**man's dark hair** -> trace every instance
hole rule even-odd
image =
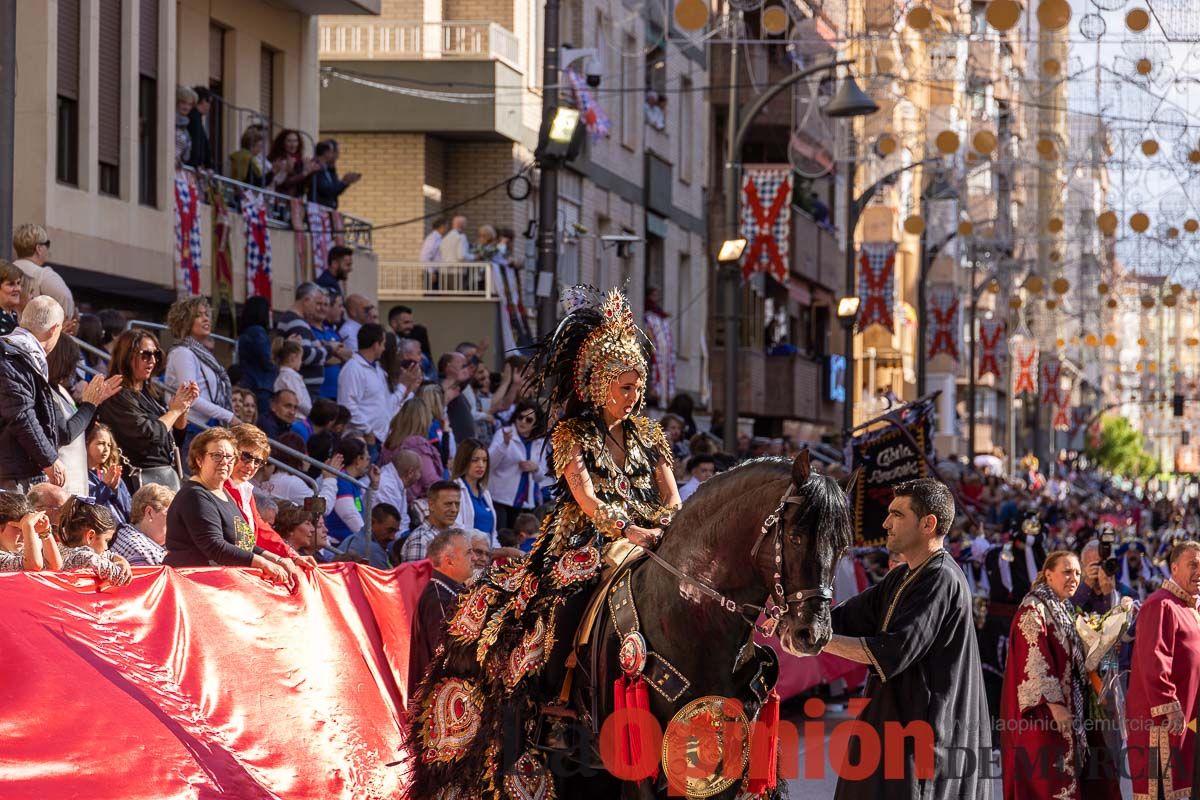
[[[328,252],[327,264],[331,264],[347,256],[352,256],[354,252],[352,248],[342,245],[334,245]]]
[[[396,305],[389,310],[388,315],[388,321],[390,325],[400,315],[405,313],[412,314],[413,312],[411,308],[404,305]]]
[[[314,156],[319,157],[332,150],[337,150],[333,142],[329,140],[325,140],[317,143],[314,149]]]
[[[356,460],[367,452],[367,446],[363,440],[355,437],[345,437],[336,445],[335,452],[343,456],[344,462],[343,470],[348,467]]]
[[[455,351],[465,356],[467,351],[473,349],[478,349],[477,343],[473,342],[463,341],[456,346]]]
[[[937,519],[936,530],[937,536],[945,536],[949,531],[955,518],[955,501],[948,487],[935,479],[921,478],[896,485],[893,489],[895,497],[909,497],[913,511],[919,519],[932,515]]]
[[[466,538],[466,532],[458,528],[450,528],[438,534],[432,539],[427,547],[426,556],[436,567],[443,563],[445,554],[452,546],[456,538],[461,537]]]
[[[706,454],[699,454],[691,457],[688,461],[686,467],[689,473],[698,467],[707,464],[713,465],[715,470],[716,460],[712,455]]]
[[[0,523],[6,524],[12,522],[17,522],[30,513],[33,509],[25,495],[15,492],[0,492]]]
[[[462,354],[456,351],[446,353],[439,357],[437,364],[437,369],[439,377],[444,377],[446,368],[454,360],[455,356],[462,356]]]
[[[311,410],[308,416],[308,421],[315,427],[324,427],[329,425],[337,420],[339,406],[335,400],[328,398],[319,398],[313,402]]]
[[[449,220],[444,216],[439,216],[434,218],[431,225],[431,229],[436,229],[450,225],[449,224]]]
[[[519,547],[521,536],[513,530],[508,528],[502,528],[497,531],[497,539],[501,547]]]
[[[308,455],[312,458],[322,462],[327,461],[332,454],[334,446],[337,440],[333,433],[326,431],[318,431],[310,435],[307,445],[308,447]]]
[[[440,480],[431,484],[427,491],[427,497],[432,497],[436,494],[443,491],[452,491],[456,493],[460,492],[460,488],[457,482],[446,480]]]
[[[272,394],[272,402],[281,399],[284,394],[290,394],[295,397],[295,392],[290,389],[283,388],[276,391]]]
[[[359,352],[372,347],[385,339],[385,330],[379,323],[368,323],[361,326],[357,334],[357,341]]]
[[[213,97],[213,94],[209,88],[201,85],[192,87],[197,97],[197,103],[207,101],[211,101]]]
[[[371,516],[372,522],[382,522],[389,518],[394,518],[399,521],[401,517],[400,513],[395,506],[389,503],[378,503],[372,507]]]
[[[1187,551],[1200,551],[1200,543],[1190,540],[1186,540],[1177,543],[1170,549],[1168,560],[1168,565],[1173,566]]]

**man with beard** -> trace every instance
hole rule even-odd
[[[881,746],[873,763],[864,759],[861,736],[851,738],[845,763],[871,773],[859,780],[839,779],[834,800],[921,798],[932,800],[985,800],[991,796],[986,766],[990,761],[991,741],[973,618],[971,594],[964,575],[942,544],[955,516],[954,499],[945,485],[929,478],[898,484],[884,524],[888,550],[902,562],[878,584],[832,609],[833,636],[825,651],[872,667],[864,693],[867,702],[858,718],[876,731]],[[895,753],[903,753],[903,763],[894,765]]]

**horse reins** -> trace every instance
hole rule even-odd
[[[763,635],[772,636],[781,620],[791,606],[812,599],[833,600],[832,586],[823,585],[818,588],[798,590],[789,596],[782,585],[782,515],[786,504],[803,505],[803,501],[793,494],[796,485],[790,483],[775,511],[765,518],[759,535],[750,553],[752,563],[756,560],[759,549],[771,534],[775,547],[773,585],[765,605],[740,603],[728,597],[705,582],[688,574],[663,558],[653,550],[645,549],[647,556],[682,582],[690,584],[731,613],[738,614]],[[765,613],[768,618],[765,624],[759,625],[757,621],[759,615]]]

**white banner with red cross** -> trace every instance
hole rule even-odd
[[[1070,415],[1071,407],[1066,403],[1056,406],[1056,412],[1053,419],[1052,426],[1054,430],[1067,431],[1071,430],[1071,424]]]
[[[1010,339],[1010,352],[1014,360],[1015,369],[1013,383],[1013,396],[1025,393],[1037,395],[1038,360],[1039,352],[1037,342],[1029,336],[1018,333]]]
[[[1001,319],[980,320],[978,339],[980,354],[978,373],[979,379],[991,373],[998,378],[1002,375],[1002,366],[1007,359],[1006,322]]]
[[[895,267],[896,243],[862,243],[858,259],[859,276],[858,291],[861,303],[857,324],[860,331],[866,330],[870,325],[879,324],[890,332],[894,332],[893,310],[895,303]]]
[[[790,227],[792,184],[790,170],[777,168],[746,169],[741,190],[741,233],[748,243],[742,266],[743,277],[748,279],[755,272],[766,272],[782,283],[786,283],[789,271]]]
[[[1059,385],[1062,372],[1062,363],[1057,357],[1051,356],[1041,360],[1040,370],[1041,396],[1040,402],[1047,406],[1055,405],[1060,406],[1065,405],[1066,398]]]
[[[961,331],[960,312],[960,300],[956,287],[948,282],[930,286],[927,299],[927,311],[929,322],[927,329],[927,346],[926,357],[931,359],[939,355],[945,355],[956,361],[959,360]]]

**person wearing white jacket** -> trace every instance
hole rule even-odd
[[[489,457],[487,448],[476,439],[467,439],[459,444],[451,468],[451,478],[459,485],[461,500],[455,526],[469,531],[474,530],[488,535],[494,549],[500,545],[497,536],[496,513],[491,494],[486,488],[489,471]]]
[[[541,503],[541,490],[548,474],[546,459],[547,444],[544,437],[535,438],[534,433],[539,427],[539,408],[532,400],[522,400],[515,405],[512,417],[513,425],[500,428],[493,437],[489,450],[491,469],[489,484],[492,491],[498,516],[497,529],[513,528],[518,514],[537,508]]]

